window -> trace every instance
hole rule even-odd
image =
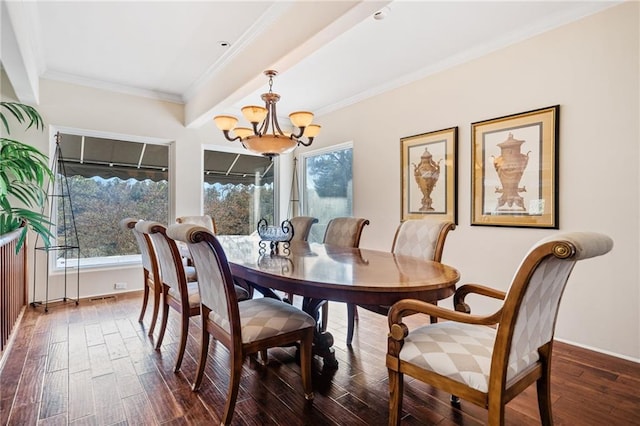
[[[215,221],[218,234],[225,235],[248,235],[256,231],[258,222],[261,218],[265,218],[269,224],[273,224],[275,216],[274,201],[274,170],[277,160],[273,161],[266,157],[240,153],[204,150],[204,173],[203,186],[204,214],[210,215]]]
[[[301,194],[303,211],[305,215],[316,217],[319,221],[310,229],[309,242],[322,242],[328,221],[335,217],[352,216],[352,145],[350,143],[332,147],[329,149],[302,154],[301,168],[302,184]]]
[[[59,142],[64,166],[57,169],[59,173],[65,172],[74,220],[77,231],[80,254],[78,261],[80,267],[139,262],[139,249],[132,233],[122,233],[118,226],[119,221],[126,217],[154,220],[163,223],[168,223],[169,199],[168,170],[169,147],[165,144],[144,143],[65,133],[60,135]],[[63,211],[65,204],[58,201],[56,214],[57,244],[65,245],[64,237],[70,235],[70,213]],[[55,251],[57,268],[64,267],[64,252]],[[57,182],[65,182],[59,174]]]

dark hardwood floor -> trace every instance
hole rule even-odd
[[[12,348],[4,357],[0,374],[0,424],[21,425],[118,425],[149,424],[186,425],[217,424],[225,401],[228,381],[228,352],[220,345],[212,345],[204,382],[198,394],[190,390],[197,363],[199,316],[192,320],[187,351],[180,374],[172,371],[177,344],[178,322],[174,311],[160,352],[153,350],[153,339],[147,336],[148,312],[143,325],[137,322],[141,295],[136,293],[98,300],[81,300],[79,307],[72,304],[51,306],[48,314],[30,307],[26,310]],[[329,330],[334,334],[339,368],[331,373],[322,372],[320,360],[314,362],[314,383],[315,399],[312,404],[305,404],[294,347],[269,350],[269,365],[246,360],[233,425],[384,425],[387,421],[388,390],[385,363],[387,318],[361,310],[352,350],[345,346],[346,307],[342,304],[330,304]],[[557,425],[640,425],[640,364],[557,343],[554,350],[552,389],[554,420]],[[480,425],[486,422],[486,411],[463,401],[460,410],[449,405],[449,395],[407,378],[405,389],[403,425]],[[539,425],[535,389],[533,385],[508,405],[506,419],[510,425]],[[409,322],[415,323],[427,320],[414,315]]]

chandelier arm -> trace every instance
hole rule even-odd
[[[293,139],[299,140],[299,138],[301,138],[304,133],[305,127],[300,127],[298,132],[297,134],[292,132],[291,137]]]
[[[307,147],[311,145],[313,141],[314,137],[309,137],[308,140],[308,142],[304,142],[302,139],[298,139],[298,144],[300,144]]]
[[[230,131],[228,130],[223,130],[223,133],[226,139],[232,142],[237,140],[241,140],[241,137],[239,136],[237,136],[233,138],[230,137]]]
[[[262,129],[259,130],[258,128],[258,124],[260,123],[254,122],[250,123],[252,124],[253,130],[255,135],[261,135],[261,133]]]
[[[268,100],[265,100],[265,108],[267,111],[267,115],[261,124],[259,131],[257,130],[255,131],[256,135],[260,136],[265,135],[268,131],[269,127],[269,123],[272,112],[271,110],[271,106]],[[256,130],[257,128],[257,123],[256,125]]]
[[[273,131],[274,135],[276,134],[276,130],[280,135],[284,135],[284,133],[281,129],[278,122],[277,117],[276,109],[276,105],[274,102],[272,105],[272,110],[273,114],[271,118],[272,120]]]

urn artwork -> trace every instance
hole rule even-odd
[[[526,186],[520,187],[520,181],[527,166],[529,159],[529,151],[526,155],[521,152],[521,147],[525,140],[519,140],[514,138],[512,133],[509,133],[507,140],[496,145],[501,149],[501,155],[496,158],[492,156],[495,169],[502,185],[502,188],[496,187],[495,192],[502,194],[498,200],[497,210],[522,211],[526,211],[523,198],[518,194],[521,192],[526,192]]]
[[[414,168],[414,177],[422,193],[421,206],[418,210],[422,212],[434,211],[432,205],[433,201],[431,197],[431,194],[438,180],[440,173],[440,160],[437,162],[434,161],[431,153],[425,148],[424,152],[421,156],[419,165],[413,164]]]

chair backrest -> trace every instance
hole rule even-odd
[[[507,381],[540,359],[538,349],[553,339],[557,314],[561,298],[572,270],[577,261],[605,254],[613,248],[613,241],[606,235],[590,232],[572,232],[553,235],[542,240],[533,246],[521,263],[513,279],[502,308],[502,314],[494,348],[494,356],[492,360],[491,375],[496,374]]]
[[[157,265],[155,251],[150,239],[135,229],[135,225],[140,221],[133,218],[124,218],[119,223],[120,228],[125,231],[132,231],[135,238],[141,254],[143,268],[153,274],[157,273]]]
[[[307,241],[311,228],[313,224],[318,222],[318,218],[307,216],[297,216],[290,219],[293,229],[294,233],[291,241]]]
[[[201,216],[182,216],[176,218],[176,223],[181,224],[191,224],[198,225],[204,227],[213,233],[217,235],[217,228],[214,219],[209,215],[203,215]]]
[[[207,228],[190,224],[176,224],[169,227],[167,233],[170,238],[187,243],[192,255],[192,259],[198,272],[198,279],[201,305],[210,310],[213,314],[211,318],[215,323],[232,336],[240,334],[240,320],[238,308],[238,302],[231,273],[225,253],[217,239]]]
[[[162,282],[178,292],[180,296],[188,294],[187,287],[187,279],[184,267],[180,253],[175,241],[166,235],[166,227],[159,222],[151,221],[141,221],[135,224],[135,230],[148,237],[151,241],[156,252]]]
[[[323,243],[328,244],[346,247],[358,247],[364,226],[369,224],[369,220],[361,218],[347,217],[339,217],[330,220],[324,233]]]
[[[399,225],[396,231],[392,247],[392,253],[420,258],[424,260],[432,260],[437,262],[441,261],[443,251],[446,238],[449,231],[454,230],[456,226],[454,222],[426,219],[416,219],[412,220],[407,220]]]

